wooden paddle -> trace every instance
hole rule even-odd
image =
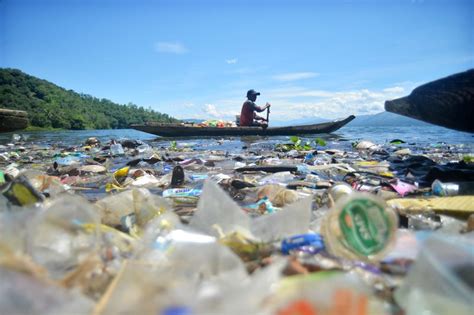
[[[266,116],[267,125],[269,125],[269,119],[270,107],[267,107],[267,118]]]

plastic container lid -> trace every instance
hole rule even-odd
[[[369,261],[373,262],[381,260],[394,244],[396,232],[398,227],[398,217],[394,210],[387,207],[383,200],[370,194],[356,192],[338,199],[335,205],[324,219],[321,231],[324,238],[326,247],[331,254],[350,259]]]

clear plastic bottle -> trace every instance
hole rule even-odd
[[[459,190],[459,185],[454,183],[444,183],[438,180],[435,180],[432,184],[431,188],[434,195],[441,196],[453,196],[458,194]]]
[[[119,143],[115,143],[117,144],[111,144],[110,147],[110,151],[111,155],[115,156],[118,155],[122,155],[124,154],[124,150],[121,144]]]
[[[474,182],[449,182],[445,183],[440,181],[437,178],[432,184],[431,188],[434,195],[441,196],[446,196],[467,195],[474,194]]]
[[[356,192],[339,198],[334,206],[325,216],[321,230],[327,250],[332,254],[341,257],[352,259],[374,262],[381,260],[394,244],[395,240],[395,236],[398,226],[398,217],[394,210],[386,206],[384,201],[370,194]]]

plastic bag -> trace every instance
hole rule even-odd
[[[49,272],[52,278],[59,278],[74,268],[91,255],[97,254],[99,246],[99,236],[97,228],[99,223],[99,219],[92,205],[86,200],[78,196],[66,195],[57,199],[47,207],[36,214],[28,228],[28,235],[27,244],[28,252],[34,261],[45,267]]]
[[[170,208],[169,204],[164,198],[150,193],[150,191],[144,188],[138,188],[131,190],[125,191],[118,194],[106,197],[98,201],[95,205],[99,210],[101,221],[103,223],[112,226],[117,226],[122,225],[121,218],[131,214],[136,214],[137,223],[142,226],[150,219],[156,215],[158,215]]]
[[[206,181],[204,185],[202,194],[198,204],[198,209],[195,213],[190,222],[190,226],[195,228],[207,234],[218,237],[236,232],[240,233],[250,239],[256,239],[265,242],[275,241],[292,235],[305,233],[308,231],[311,212],[311,205],[312,201],[311,197],[302,199],[285,207],[280,211],[262,216],[253,220],[220,188],[216,184],[211,181]]]
[[[474,279],[472,272],[474,268],[474,237],[468,234],[464,237],[450,235],[442,233],[436,233],[426,240],[415,262],[402,285],[395,291],[395,300],[404,308],[407,315],[426,314],[438,315],[445,314],[467,315],[472,313],[474,306]]]

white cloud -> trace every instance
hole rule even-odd
[[[224,113],[221,112],[217,110],[216,106],[212,104],[205,104],[203,108],[204,113],[213,118],[220,118],[224,116]]]
[[[389,93],[393,93],[398,94],[398,93],[402,93],[406,90],[404,88],[399,86],[394,86],[396,87],[392,87],[383,89],[383,92]]]
[[[352,114],[357,115],[374,114],[384,111],[384,102],[388,100],[408,95],[415,85],[410,82],[405,83],[397,83],[389,86],[376,89],[353,89],[336,91],[328,90],[311,89],[298,86],[283,87],[276,89],[265,89],[265,93],[257,99],[257,105],[264,105],[267,101],[271,103],[270,124],[274,121],[287,121],[295,119],[317,117],[332,119],[348,116]],[[245,99],[245,95],[239,96],[236,92],[222,98],[210,100],[206,103],[197,103],[190,100],[183,102],[184,110],[178,116],[185,118],[220,119],[231,121],[235,120],[235,115],[240,113],[242,104]]]
[[[315,77],[319,75],[319,73],[309,72],[297,72],[293,73],[286,73],[273,76],[273,79],[280,81],[285,81],[285,82],[289,81],[293,81],[311,78]]]
[[[237,58],[232,58],[234,59],[227,59],[225,60],[227,64],[235,64],[239,61],[238,60]]]
[[[196,114],[197,118],[206,119],[219,119],[231,121],[235,120],[235,115],[240,114],[241,106],[243,102],[237,101],[221,100],[217,102],[221,105],[217,106],[213,104],[205,104],[202,108],[201,114]]]
[[[314,90],[298,87],[294,87],[269,91],[266,94],[272,104],[272,115],[274,119],[279,121],[311,117],[336,118],[344,117],[353,114],[372,114],[384,111],[384,104],[386,100],[397,98],[407,95],[408,89],[401,86],[394,86],[378,90],[361,89],[342,91],[336,91]]]
[[[157,42],[155,45],[155,50],[158,52],[162,53],[183,54],[187,52],[188,52],[187,48],[182,44],[178,42]]]

